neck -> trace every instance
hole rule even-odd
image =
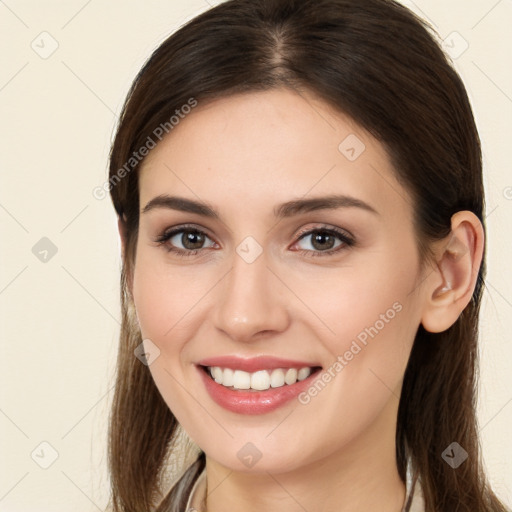
[[[279,508],[279,512],[301,512],[312,510],[321,510],[325,512],[360,512],[371,510],[382,512],[401,512],[405,499],[405,486],[398,474],[395,451],[396,407],[390,407],[367,430],[346,446],[315,461],[286,473],[258,472],[241,472],[233,471],[208,458],[206,462],[206,474],[208,485],[207,512],[222,512],[226,510],[243,510],[249,512],[270,512]]]

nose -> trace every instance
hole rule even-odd
[[[273,272],[268,268],[267,253],[263,252],[255,261],[249,263],[236,253],[233,257],[233,267],[218,286],[214,316],[214,323],[216,328],[232,339],[239,342],[249,342],[258,340],[286,330],[289,324],[289,312],[287,308],[286,291],[283,285]]]

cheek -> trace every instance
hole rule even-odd
[[[200,280],[189,275],[193,272],[170,267],[155,258],[141,254],[134,271],[133,290],[134,301],[143,339],[150,339],[159,349],[159,357],[152,362],[149,368],[156,386],[166,403],[176,417],[187,419],[190,414],[190,396],[183,390],[191,386],[187,383],[185,368],[181,363],[187,348],[187,343],[194,335],[194,331],[201,322],[197,319],[201,309],[197,306],[205,292],[204,286],[197,285]]]
[[[418,270],[415,259],[408,256],[406,251],[402,251],[402,258],[395,252],[391,250],[360,265],[336,271],[317,275],[313,285],[305,279],[297,290],[297,295],[307,298],[308,308],[317,315],[308,314],[308,323],[316,331],[316,335],[332,358],[332,363],[341,362],[333,370],[334,374],[344,376],[336,380],[340,386],[351,386],[351,396],[374,393],[377,388],[389,395],[389,388],[393,390],[400,384],[420,320],[420,311],[415,292],[411,293],[416,283]],[[339,396],[348,397],[346,388]]]
[[[348,337],[352,338],[376,323],[378,331],[391,330],[387,327],[402,316],[397,310],[404,309],[412,305],[415,295],[412,291],[417,280],[418,271],[416,263],[412,258],[403,257],[399,259],[395,252],[381,253],[379,258],[373,257],[363,259],[350,266],[342,266],[338,269],[323,269],[308,278],[296,280],[296,291],[311,312],[316,314],[318,320],[332,335],[332,339],[342,343]]]
[[[322,320],[322,324],[315,320],[317,338],[333,358],[324,370],[325,379],[322,383],[314,384],[299,398],[304,407],[304,414],[314,413],[318,421],[328,425],[343,425],[343,428],[326,428],[322,436],[322,449],[327,451],[334,446],[340,447],[370,427],[386,409],[393,416],[393,406],[398,404],[403,376],[419,321],[418,306],[411,291],[416,277],[416,269],[412,263],[407,266],[405,262],[394,270],[394,266],[382,266],[388,271],[341,272],[338,285],[332,278],[317,284],[322,293],[310,294],[310,306]],[[329,330],[324,329],[323,324],[328,325]]]
[[[165,334],[173,325],[173,312],[179,307],[179,303],[175,294],[169,292],[164,280],[149,268],[141,264],[138,264],[134,273],[133,290],[134,302],[143,337],[158,340],[162,338]]]
[[[201,277],[192,266],[180,268],[162,263],[162,258],[151,258],[141,254],[134,272],[133,293],[135,305],[143,336],[151,339],[160,340],[162,351],[176,346],[165,341],[172,338],[176,339],[178,331],[182,333],[191,323],[200,308],[195,307],[209,288],[209,280],[207,275]]]

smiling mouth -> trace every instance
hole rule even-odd
[[[286,368],[264,369],[253,372],[247,372],[242,370],[222,367],[218,366],[204,366],[200,365],[201,369],[213,380],[217,383],[228,389],[239,391],[260,391],[291,386],[307,378],[321,370],[321,367],[317,366],[296,368]]]

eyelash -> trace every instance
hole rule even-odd
[[[297,242],[310,235],[317,233],[322,233],[337,237],[343,243],[336,248],[324,251],[316,251],[301,249],[296,251],[307,257],[321,257],[328,256],[355,245],[355,240],[346,233],[335,228],[317,227],[299,233],[297,236]],[[154,240],[159,246],[164,246],[167,251],[181,257],[190,257],[196,255],[205,248],[190,250],[186,250],[175,247],[167,243],[174,235],[185,232],[205,235],[206,237],[210,238],[204,231],[193,226],[182,225],[165,231]]]

